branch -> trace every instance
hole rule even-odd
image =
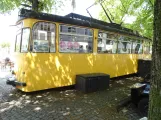
[[[152,2],[150,1],[152,0],[149,0],[150,5],[151,3],[152,8],[154,8],[154,6]]]
[[[122,5],[125,10],[125,13],[128,13],[127,10],[124,5],[122,1],[123,0],[120,0],[120,1]]]
[[[32,0],[27,0],[32,3],[34,1]]]

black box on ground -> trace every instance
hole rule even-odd
[[[101,90],[104,90],[110,87],[109,86],[110,75],[102,73],[92,73],[90,74],[84,74],[76,75],[76,90],[82,91],[82,92],[86,93],[93,92]]]
[[[150,79],[151,69],[151,60],[145,60],[139,59],[138,62],[138,75],[146,79]]]

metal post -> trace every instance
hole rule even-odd
[[[111,23],[113,23],[106,11],[101,2],[100,3],[100,4],[104,11],[110,22]]]

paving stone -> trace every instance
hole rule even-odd
[[[121,111],[118,113],[115,108],[116,106],[117,101],[121,100],[122,98],[127,96],[127,93],[128,95],[130,91],[128,87],[128,86],[135,82],[135,81],[129,79],[130,82],[126,81],[126,85],[120,84],[125,81],[113,82],[112,81],[112,86],[109,90],[101,91],[96,92],[88,94],[84,94],[80,92],[73,89],[65,89],[55,90],[57,89],[48,90],[32,93],[24,93],[20,91],[17,90],[11,86],[6,85],[6,80],[1,78],[0,79],[0,120],[36,120],[126,120],[139,119],[138,112],[137,114],[136,109],[135,109],[131,106],[126,107],[127,111]]]

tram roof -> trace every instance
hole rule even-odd
[[[123,27],[119,24],[113,23],[109,23],[99,20],[92,18],[77,14],[73,13],[71,13],[67,15],[63,16],[53,15],[54,14],[41,13],[30,10],[25,9],[21,9],[19,13],[19,17],[18,21],[28,18],[38,19],[41,20],[45,20],[50,21],[63,23],[68,24],[82,26],[87,27],[94,28],[102,30],[114,32],[118,33],[132,36],[142,38],[140,39],[152,40],[148,38],[140,35],[139,33],[130,29]]]

